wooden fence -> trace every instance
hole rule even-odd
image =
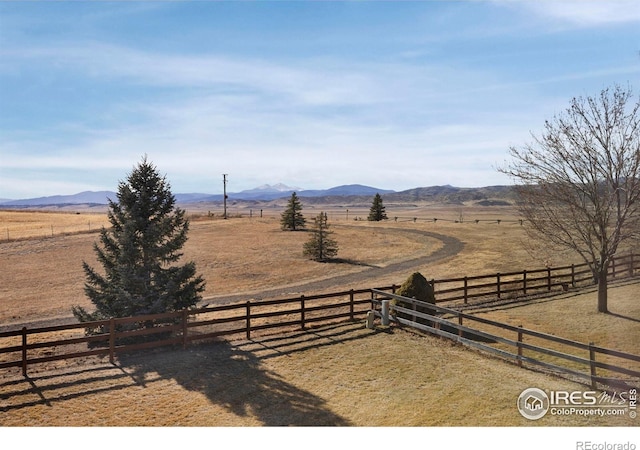
[[[0,332],[0,369],[19,367],[25,377],[29,365],[90,356],[108,356],[113,363],[116,353],[170,345],[180,345],[184,347],[195,341],[240,334],[250,339],[252,335],[270,329],[288,330],[305,327],[311,323],[363,319],[371,308],[373,292],[388,292],[394,295],[398,285],[371,289],[350,290],[332,293],[264,301],[253,301],[159,314],[29,329],[25,327],[16,330]],[[471,299],[496,298],[525,295],[593,282],[590,272],[584,264],[555,268],[438,280],[433,280],[437,303],[448,302],[454,304],[462,299],[465,304]],[[611,277],[633,276],[640,265],[640,255],[629,254],[615,259],[610,268]],[[85,335],[87,328],[97,332],[93,335]],[[147,342],[130,343],[134,339]]]
[[[375,315],[387,321],[411,327],[516,361],[521,368],[526,363],[589,381],[592,388],[597,389],[597,383],[610,387],[640,387],[640,356],[597,346],[592,343],[587,344],[517,326],[510,325],[464,313],[458,310],[439,306],[400,296],[376,289],[371,289],[374,296]],[[621,366],[619,361],[636,366],[637,370]],[[525,342],[525,336],[529,339],[535,338],[541,345]],[[623,379],[618,375],[624,375],[632,379]],[[582,351],[582,354],[575,354],[575,350]],[[398,302],[394,305],[392,298]],[[483,325],[483,331],[478,324]],[[602,372],[598,376],[598,369]]]
[[[29,365],[90,356],[108,356],[112,364],[117,353],[164,346],[177,345],[185,348],[192,342],[232,335],[243,335],[248,339],[263,330],[274,329],[303,329],[312,323],[362,319],[371,308],[371,289],[361,289],[333,293],[265,301],[248,301],[241,303],[159,314],[130,317],[30,329],[26,327],[11,331],[0,332],[0,369],[19,367],[25,377]],[[392,291],[395,287],[381,287],[382,291]],[[85,330],[91,330],[96,334],[86,335]]]
[[[472,299],[488,298],[495,299],[524,296],[556,290],[562,290],[594,283],[594,279],[589,266],[585,263],[558,267],[548,267],[535,270],[504,273],[498,273],[475,276],[470,276],[430,281],[434,287],[436,302],[453,302],[462,300],[465,305]],[[633,276],[640,268],[640,255],[631,253],[613,259],[609,267],[609,278],[614,279]]]

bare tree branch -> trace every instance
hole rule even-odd
[[[574,98],[565,112],[546,121],[540,135],[532,135],[532,142],[509,150],[511,161],[499,171],[512,177],[516,184],[520,212],[526,220],[527,230],[530,236],[576,252],[589,264],[595,279],[599,284],[598,311],[607,312],[606,279],[608,265],[622,243],[636,241],[640,236],[640,100],[633,100],[632,90],[616,86],[603,90],[598,97]]]

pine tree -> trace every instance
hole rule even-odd
[[[73,306],[72,311],[76,318],[82,322],[165,312],[178,310],[194,306],[201,298],[200,293],[206,288],[202,276],[196,276],[196,263],[190,262],[183,265],[176,264],[182,256],[181,249],[186,242],[189,224],[185,216],[185,211],[176,207],[176,200],[165,177],[161,177],[154,166],[145,157],[129,175],[126,181],[121,181],[118,187],[117,202],[110,200],[108,216],[112,228],[101,230],[100,245],[94,243],[94,249],[104,270],[103,275],[83,261],[86,279],[85,293],[96,307],[95,312],[90,313],[80,306]]]
[[[302,213],[302,205],[296,193],[293,192],[288,202],[287,208],[286,208],[281,217],[281,225],[283,230],[288,230],[295,231],[305,229],[306,221]]]
[[[376,193],[369,213],[368,220],[371,221],[378,221],[385,220],[388,218],[386,214],[382,199],[379,193]]]
[[[314,260],[323,262],[334,257],[338,251],[338,247],[337,242],[330,237],[332,233],[329,229],[326,213],[321,212],[314,220],[314,228],[310,240],[304,244],[303,254]]]

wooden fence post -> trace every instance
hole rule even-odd
[[[22,331],[22,373],[24,377],[27,377],[27,328],[23,326]]]
[[[615,261],[616,263],[616,259],[615,257],[611,259],[612,277],[613,278],[617,277],[616,276],[616,266]]]
[[[549,267],[547,267],[547,283],[548,291],[551,291],[551,268]]]
[[[109,322],[109,360],[111,364],[114,364],[115,342],[115,318],[112,317]]]
[[[468,281],[467,276],[465,276],[463,282],[464,280],[464,304],[467,304],[468,300]]]
[[[352,288],[350,291],[349,297],[350,295],[350,320],[353,321],[354,319],[354,291]]]
[[[250,318],[250,302],[248,299],[246,302],[246,337],[248,341],[250,338],[250,331],[251,327]]]
[[[304,295],[301,295],[301,329],[304,330],[305,328],[305,299]]]
[[[591,387],[592,389],[596,389],[597,385],[596,376],[595,353],[594,347],[593,349],[594,344],[593,342],[589,342],[589,353],[590,367],[591,383]]]
[[[523,295],[527,296],[527,271],[525,270],[523,270]]]
[[[183,349],[186,349],[188,342],[188,335],[187,337],[188,329],[187,325],[188,317],[187,310],[186,308],[182,310],[182,328],[183,340],[182,338],[183,344]]]
[[[412,309],[414,312],[415,313],[417,310],[417,305],[416,303],[412,303]],[[413,315],[411,321],[417,323],[417,317],[415,314]]]
[[[463,324],[463,317],[461,312],[459,310],[458,313],[458,323],[461,327]],[[458,334],[461,338],[463,336],[463,332],[462,329],[458,329]]]
[[[522,345],[523,340],[522,325],[518,325],[518,329],[519,327],[517,339],[518,345],[517,343],[518,362],[518,366],[522,368],[522,361],[523,349],[521,343]]]
[[[497,273],[496,277],[497,281],[496,285],[497,287],[497,298],[500,299],[501,297],[501,282],[500,273]]]

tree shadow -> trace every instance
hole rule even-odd
[[[158,374],[160,378],[174,380],[185,389],[203,394],[209,401],[222,407],[239,417],[252,418],[265,426],[351,426],[349,421],[332,412],[327,405],[325,400],[310,392],[290,384],[278,374],[263,367],[261,360],[253,351],[245,350],[226,341],[217,341],[210,343],[194,345],[184,350],[165,350],[151,354],[137,354],[120,355],[118,359],[121,365],[137,383],[143,385],[148,373]],[[259,341],[246,341],[254,345],[254,349],[262,346]]]
[[[342,258],[331,258],[326,260],[323,262],[338,264],[342,264],[358,266],[373,268],[380,268],[381,266],[370,264],[363,262],[355,260]]]
[[[366,338],[377,331],[365,330],[361,322],[345,322],[289,332],[267,335],[248,340],[227,341],[221,340],[205,342],[186,348],[162,348],[117,355],[116,365],[103,358],[79,363],[75,366],[56,369],[24,377],[19,375],[0,381],[0,413],[41,405],[52,407],[67,400],[89,397],[93,395],[121,391],[137,386],[153,389],[158,381],[173,380],[184,389],[203,394],[209,401],[250,422],[266,426],[351,426],[350,421],[331,411],[325,399],[289,382],[277,373],[268,369],[264,363],[267,359],[329,346],[342,345],[350,341]]]

